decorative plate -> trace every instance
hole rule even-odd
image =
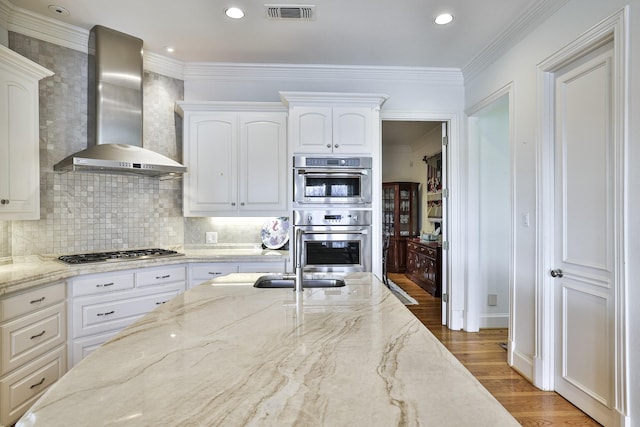
[[[279,217],[268,220],[263,226],[261,230],[261,238],[264,245],[270,249],[280,249],[289,241],[289,219],[286,217]]]

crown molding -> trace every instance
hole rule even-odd
[[[185,63],[184,74],[186,80],[218,80],[227,81],[270,80],[306,81],[313,80],[370,80],[426,82],[430,84],[458,86],[463,86],[464,82],[461,70],[452,68],[400,67],[393,67],[322,65],[270,64],[210,63]]]
[[[365,66],[316,65],[237,63],[188,63],[172,59],[153,52],[144,53],[144,68],[156,73],[183,80],[219,80],[223,81],[274,80],[304,81],[315,80],[365,80],[415,82],[432,85],[464,86],[463,72],[459,69],[452,68]],[[5,21],[7,30],[82,52],[88,53],[89,30],[67,24],[58,20],[28,11],[14,5],[9,0],[0,0],[0,27]]]
[[[143,69],[159,74],[181,80],[185,80],[185,72],[184,74],[185,63],[177,60],[171,59],[153,52],[149,52],[145,51],[143,57]]]
[[[566,4],[570,0],[539,0],[532,5],[503,31],[487,46],[478,53],[468,64],[463,67],[462,71],[465,81],[468,82],[472,80],[507,51],[522,40],[543,22]]]
[[[39,14],[34,13],[13,5],[9,3],[10,10],[7,29],[10,31],[18,33],[44,41],[85,53],[88,53],[88,43],[89,31]]]

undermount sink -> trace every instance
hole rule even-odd
[[[295,282],[293,277],[284,277],[281,275],[265,275],[267,276],[262,276],[257,279],[253,286],[257,288],[294,288]],[[303,288],[332,288],[345,286],[344,280],[337,278],[322,278],[313,277],[303,279]]]

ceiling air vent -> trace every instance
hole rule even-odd
[[[269,19],[278,20],[313,20],[315,17],[315,5],[265,5],[267,16]]]

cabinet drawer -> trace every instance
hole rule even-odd
[[[69,369],[70,369],[112,337],[116,335],[119,331],[112,331],[107,333],[73,340],[70,353],[71,358],[69,361]]]
[[[238,272],[243,273],[285,273],[285,265],[284,261],[272,261],[268,262],[243,263],[239,264]]]
[[[175,282],[180,281],[184,282],[186,279],[186,268],[183,264],[178,266],[145,269],[135,273],[136,279],[136,285],[141,287]]]
[[[56,382],[66,371],[65,346],[61,346],[57,349],[32,362],[0,380],[0,425],[9,426],[18,420],[49,386]]]
[[[0,300],[0,321],[8,320],[65,300],[65,293],[64,282],[59,284],[47,286],[7,298]]]
[[[2,364],[0,373],[4,374],[37,357],[55,347],[64,343],[66,338],[66,320],[64,302],[6,323],[0,326],[0,332],[2,341]]]
[[[129,325],[142,316],[176,296],[184,291],[184,283],[152,288],[148,288],[151,292],[129,294],[114,301],[111,295],[107,295],[77,299],[73,301],[73,338],[115,330],[120,330]]]
[[[127,273],[94,275],[82,277],[75,279],[71,282],[72,292],[72,296],[95,295],[114,291],[130,289],[134,288],[134,274],[128,271]]]
[[[224,275],[238,272],[238,267],[236,264],[224,263],[208,263],[204,264],[191,265],[190,269],[191,280],[199,280],[202,282]]]

